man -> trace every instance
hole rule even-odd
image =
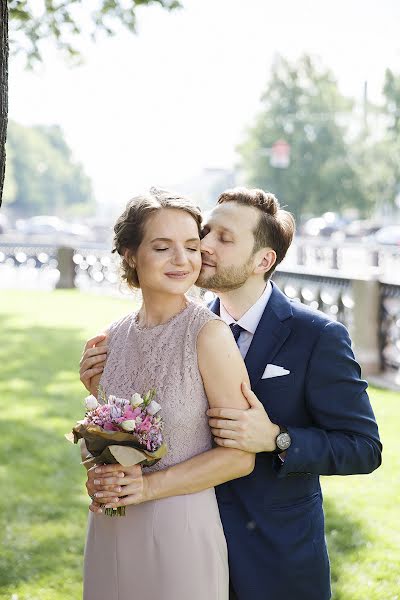
[[[294,234],[294,222],[290,214],[280,208],[275,196],[261,190],[238,188],[222,194],[204,226],[202,245],[203,265],[198,284],[219,294],[210,308],[230,325],[248,369],[252,390],[242,390],[250,403],[249,410],[209,409],[210,424],[217,444],[257,453],[256,466],[250,475],[218,486],[217,496],[229,552],[232,600],[328,600],[330,596],[329,564],[324,535],[324,520],[319,476],[369,473],[381,464],[381,448],[377,426],[366,391],[367,384],[360,379],[360,369],[354,359],[348,334],[343,325],[329,320],[325,315],[286,298],[269,277],[284,257]],[[94,345],[98,337],[86,344],[81,366],[81,379],[89,390],[90,381],[106,355]]]

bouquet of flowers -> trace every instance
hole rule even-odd
[[[85,418],[77,423],[66,437],[71,442],[76,444],[82,437],[91,456],[82,463],[86,465],[103,464],[120,464],[127,467],[137,464],[148,466],[153,465],[165,455],[167,450],[162,433],[164,424],[162,418],[159,414],[161,407],[155,400],[156,391],[152,388],[143,397],[136,393],[129,399],[119,398],[113,395],[106,396],[103,388],[99,388],[99,395],[100,403],[92,394],[85,399],[86,411]],[[106,514],[125,514],[125,506],[117,509],[107,509]]]

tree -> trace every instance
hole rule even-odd
[[[390,135],[397,138],[400,132],[400,75],[395,75],[390,69],[386,69],[383,91],[385,101],[384,104],[384,111],[388,119],[386,132]]]
[[[352,164],[352,157],[346,142],[346,118],[352,107],[352,102],[341,95],[331,71],[321,67],[317,61],[305,55],[293,64],[280,56],[274,64],[270,81],[262,97],[262,110],[249,130],[245,141],[239,148],[243,170],[249,184],[271,190],[276,193],[282,203],[297,216],[304,212],[318,214],[334,210],[338,211],[347,206],[364,208],[365,201],[358,177]],[[271,148],[275,142],[282,139],[289,143],[291,151],[289,167],[283,169],[271,166],[270,156]]]
[[[370,206],[376,209],[382,214],[390,214],[393,209],[395,199],[400,193],[400,75],[395,75],[391,70],[386,69],[383,90],[383,103],[379,105],[369,105],[370,118],[366,120],[365,127],[358,142],[355,146],[360,179],[364,189],[364,195],[368,198]]]
[[[57,48],[71,57],[78,57],[79,53],[71,41],[82,32],[82,21],[79,16],[79,9],[87,14],[84,0],[43,0],[41,7],[36,0],[9,0],[7,13],[7,0],[0,0],[0,162],[0,207],[2,199],[5,165],[5,147],[7,128],[7,97],[8,91],[7,82],[8,48],[8,14],[10,27],[10,47],[13,52],[22,51],[26,53],[29,65],[41,59],[40,42],[44,39],[50,39],[56,44]],[[136,32],[136,9],[141,6],[150,5],[158,5],[168,10],[172,10],[181,6],[179,1],[175,0],[97,0],[96,7],[90,14],[90,20],[93,27],[92,32],[93,38],[98,31],[102,31],[109,35],[114,35],[117,24],[121,24],[133,32]]]
[[[0,0],[0,86],[0,206],[1,208],[2,195],[5,170],[6,153],[5,146],[7,131],[8,97],[8,19],[7,4],[6,0]]]
[[[93,197],[90,181],[83,171],[81,165],[73,161],[70,150],[64,139],[61,129],[57,126],[41,126],[25,127],[10,121],[7,144],[8,164],[4,189],[4,200],[15,217],[21,217],[39,214],[56,214],[63,217],[67,215],[89,213],[93,206]]]

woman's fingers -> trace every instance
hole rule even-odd
[[[103,507],[101,504],[94,501],[93,500],[89,506],[89,510],[92,512],[97,513],[102,513],[103,511]]]
[[[111,487],[120,486],[121,484],[121,478],[119,477],[102,477],[104,478],[94,479],[93,482],[94,487],[101,489]]]
[[[111,502],[116,499],[130,494],[136,490],[141,488],[142,486],[140,479],[132,479],[124,478],[124,486],[111,486],[105,487],[97,486],[92,489],[88,489],[89,496],[94,496],[95,498],[100,500],[103,504],[107,502]]]
[[[95,492],[97,493],[93,494],[95,501],[98,502],[102,504],[107,504],[107,502],[118,502],[120,497],[118,493],[114,494],[113,492]],[[93,499],[91,495],[92,501]]]
[[[117,506],[125,506],[131,504],[138,504],[145,501],[144,492],[144,481],[143,477],[132,479],[130,485],[123,486],[118,498],[115,498],[109,502],[106,502],[103,497],[102,501],[105,505],[106,508],[111,508]]]
[[[122,465],[118,464],[104,464],[106,465],[97,466],[93,469],[92,473],[94,478],[106,476],[110,476],[107,474],[110,474],[123,473],[122,477],[123,475],[124,477],[124,472],[125,468]]]
[[[108,465],[97,466],[93,471],[94,475],[93,476],[95,479],[103,477],[118,476],[123,476],[127,475],[131,477],[141,477],[142,475],[141,465],[134,465],[130,467],[124,467],[119,464],[110,464]]]
[[[104,501],[105,508],[114,508],[118,506],[123,506],[139,504],[144,501],[143,494],[143,487],[141,486],[137,488],[129,488],[129,492],[126,496],[121,496],[108,502]]]

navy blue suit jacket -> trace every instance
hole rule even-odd
[[[239,600],[328,600],[331,596],[328,558],[324,534],[324,520],[319,475],[344,475],[371,472],[381,464],[381,446],[377,426],[366,390],[368,384],[360,378],[360,368],[354,358],[348,333],[344,325],[332,321],[322,313],[290,300],[273,283],[273,291],[256,331],[245,360],[252,389],[263,404],[272,422],[287,426],[293,441],[282,464],[278,456],[267,453],[257,453],[255,468],[250,475],[216,487],[221,517],[228,545],[231,583]],[[284,367],[290,374],[271,378],[261,379],[268,363]],[[209,307],[219,315],[219,299]]]

